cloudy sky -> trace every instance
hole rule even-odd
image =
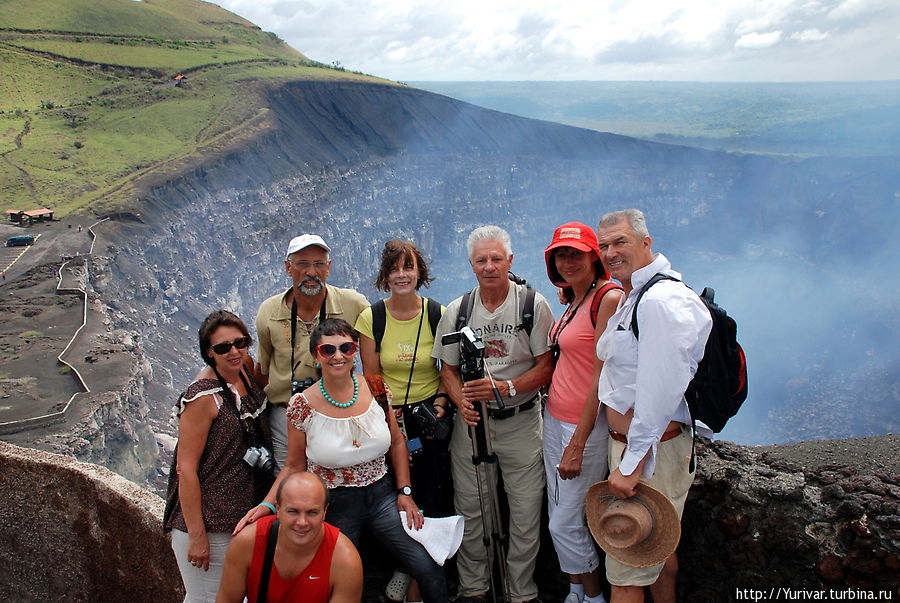
[[[221,0],[217,3],[274,33],[311,58],[328,63],[339,61],[347,68],[402,81],[429,80],[676,80],[699,81],[820,81],[900,79],[900,0],[325,0]]]

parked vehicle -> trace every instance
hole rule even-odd
[[[7,239],[5,246],[8,247],[22,246],[33,245],[35,237],[32,235],[16,235],[18,236],[13,236]]]

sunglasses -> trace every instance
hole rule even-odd
[[[355,354],[358,348],[357,342],[353,341],[347,341],[337,346],[333,344],[320,344],[314,349],[321,355],[327,358],[333,357],[338,350],[345,356],[349,356]]]
[[[239,350],[243,350],[250,346],[252,342],[252,338],[248,336],[244,336],[234,340],[231,342],[225,342],[217,344],[211,346],[212,351],[216,354],[223,355],[229,352],[233,346]]]

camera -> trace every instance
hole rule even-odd
[[[441,341],[442,345],[460,343],[460,371],[463,382],[484,378],[484,355],[485,347],[482,340],[470,326],[464,326],[460,331],[447,334],[443,336]]]
[[[417,422],[422,432],[427,436],[437,440],[445,440],[450,434],[452,425],[447,415],[438,419],[432,403],[432,399],[430,399],[418,404],[412,408],[411,413]]]
[[[291,385],[291,394],[295,395],[304,391],[308,388],[315,382],[313,378],[306,378],[300,381],[292,380]]]
[[[247,450],[243,457],[244,461],[253,468],[257,468],[273,474],[278,471],[275,461],[270,451],[265,446],[255,447],[250,446]]]

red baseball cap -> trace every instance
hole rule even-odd
[[[554,250],[561,247],[571,247],[584,252],[594,252],[596,263],[600,263],[600,253],[596,233],[591,227],[579,222],[568,222],[555,229],[551,243],[545,249],[545,262],[548,276],[553,284],[559,287],[568,287],[567,283],[558,272],[552,258]],[[600,265],[600,276],[606,279],[606,269]]]

